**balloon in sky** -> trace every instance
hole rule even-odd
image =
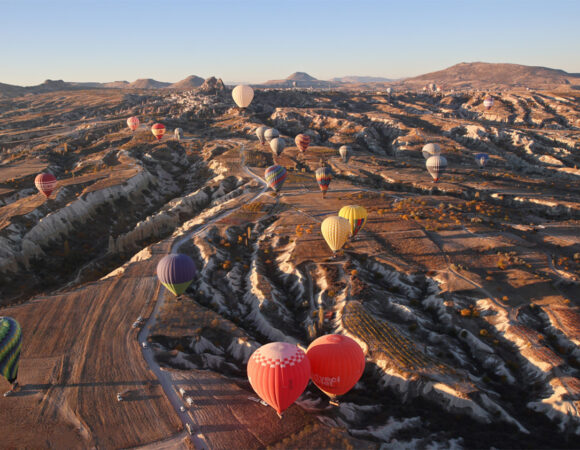
[[[153,134],[157,139],[157,140],[161,140],[164,134],[165,134],[166,128],[163,124],[159,123],[155,123],[152,127],[151,130]]]
[[[427,169],[433,178],[436,183],[442,174],[444,173],[447,167],[447,162],[446,158],[440,155],[435,155],[437,156],[432,156],[426,161],[426,165]]]
[[[489,158],[488,154],[484,153],[479,153],[475,155],[475,157],[476,161],[480,168],[483,168],[487,162]]]
[[[368,215],[367,211],[364,207],[356,205],[349,205],[341,208],[338,215],[343,218],[349,221],[351,234],[353,238],[362,228],[365,224],[367,220]]]
[[[232,92],[232,96],[237,106],[241,108],[245,108],[249,106],[253,99],[254,95],[254,90],[250,86],[244,85],[239,85],[234,88]]]
[[[22,335],[21,328],[17,321],[12,318],[0,316],[0,374],[9,381],[12,385],[17,379],[22,340]]]
[[[337,216],[332,216],[324,219],[321,225],[321,231],[324,238],[330,248],[335,253],[343,247],[350,233],[350,223],[344,218]]]
[[[285,142],[283,138],[275,138],[270,141],[270,146],[273,152],[276,156],[280,156],[280,155],[283,151],[285,147]]]
[[[441,149],[439,145],[435,143],[429,143],[422,147],[422,153],[425,159],[427,159],[432,156],[439,155],[441,154]]]
[[[157,275],[161,283],[170,291],[177,296],[182,294],[192,282],[196,275],[196,269],[193,260],[188,256],[184,254],[169,254],[162,258],[157,265]]]
[[[264,145],[266,141],[265,137],[265,133],[268,128],[264,126],[261,126],[256,129],[256,134],[261,144]]]
[[[494,103],[494,98],[488,95],[484,100],[483,105],[484,103],[484,107],[488,110],[491,109]]]
[[[298,148],[301,152],[305,152],[307,149],[310,143],[310,136],[309,136],[305,134],[298,134],[295,139],[295,143]]]
[[[176,128],[174,131],[174,135],[175,139],[180,140],[183,136],[183,130],[180,128]]]
[[[279,192],[282,187],[287,176],[287,170],[282,166],[278,165],[274,165],[267,168],[265,172],[265,178],[268,186],[276,192]]]
[[[127,124],[129,128],[133,131],[134,131],[139,127],[140,123],[139,118],[134,116],[127,119]]]
[[[332,397],[345,394],[356,384],[363,374],[365,366],[365,358],[363,350],[358,343],[349,337],[337,334],[331,334],[319,337],[311,343],[306,352],[311,366],[311,377],[315,385],[321,390]]]
[[[279,415],[295,402],[304,391],[310,379],[310,363],[304,351],[295,345],[282,342],[273,342],[259,348],[253,353],[248,362],[247,371],[249,382],[258,396],[275,409]]]
[[[47,198],[49,198],[51,194],[57,186],[57,181],[55,177],[50,173],[41,173],[36,176],[35,181],[35,185],[40,192]]]
[[[344,163],[348,162],[349,159],[351,154],[352,154],[352,150],[351,146],[347,145],[344,145],[339,148],[339,153]]]
[[[279,137],[279,133],[277,129],[271,128],[270,128],[265,131],[264,136],[267,142],[269,142],[273,139]]]
[[[329,186],[332,179],[332,172],[330,168],[325,166],[326,167],[321,167],[317,169],[315,173],[317,182],[322,192],[323,198],[325,197]]]

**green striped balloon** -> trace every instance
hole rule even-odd
[[[9,317],[0,317],[0,374],[6,378],[10,383],[14,383],[17,377],[22,341],[22,335],[21,328],[17,321]]]

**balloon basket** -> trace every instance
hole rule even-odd
[[[331,399],[330,401],[329,399],[329,404],[333,406],[338,407],[340,406],[339,401],[335,399]]]

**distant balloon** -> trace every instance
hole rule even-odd
[[[181,139],[183,136],[183,130],[180,128],[176,128],[174,131],[174,136],[176,140],[181,140]]]
[[[367,220],[368,215],[367,211],[364,207],[356,205],[349,205],[341,208],[338,215],[343,218],[349,221],[350,226],[350,230],[352,237],[355,237],[358,232],[362,229],[365,224]]]
[[[266,141],[265,137],[265,133],[268,128],[264,126],[261,126],[256,129],[256,134],[261,144],[264,145]]]
[[[311,367],[311,374],[312,380],[317,387],[331,397],[342,395],[352,389],[362,376],[365,366],[365,358],[363,350],[358,343],[349,337],[337,334],[332,334],[319,337],[310,344],[307,350],[307,354]]]
[[[483,168],[487,162],[489,158],[488,154],[484,153],[479,153],[475,155],[475,157],[476,161],[480,168]]]
[[[253,99],[254,95],[254,90],[250,86],[244,85],[239,85],[234,88],[232,92],[232,96],[237,106],[241,108],[245,108],[249,106]]]
[[[331,250],[335,253],[343,247],[350,233],[350,223],[344,218],[337,216],[332,216],[324,219],[321,225],[321,231],[324,238]]]
[[[441,149],[439,145],[435,143],[429,143],[422,147],[422,153],[425,159],[428,159],[429,157],[441,154]]]
[[[295,143],[299,150],[304,153],[307,149],[310,143],[310,136],[309,136],[305,134],[298,134],[295,139]]]
[[[386,93],[390,96],[392,93],[392,89],[393,88],[389,87],[386,89]]]
[[[127,119],[127,124],[129,128],[133,131],[134,131],[139,128],[140,122],[138,118],[134,116]]]
[[[321,167],[317,169],[315,173],[317,182],[322,192],[323,199],[325,198],[328,188],[332,179],[332,172],[330,168],[325,166],[326,167]]]
[[[287,176],[287,172],[285,168],[279,165],[274,165],[267,168],[265,172],[265,178],[268,185],[273,190],[278,193],[281,189]]]
[[[264,136],[267,142],[269,142],[273,139],[279,137],[280,134],[279,134],[278,130],[277,130],[273,128],[270,128],[265,131]]]
[[[0,373],[9,383],[14,384],[17,379],[22,343],[22,332],[19,323],[11,317],[0,316]]]
[[[484,100],[483,105],[484,103],[484,107],[488,110],[492,108],[494,104],[494,98],[490,96],[487,96]]]
[[[57,181],[55,177],[50,173],[41,173],[36,176],[35,181],[35,185],[38,190],[48,199],[56,187],[57,185]]]
[[[297,400],[304,391],[310,379],[310,363],[304,351],[296,345],[283,342],[274,342],[262,346],[253,353],[248,361],[247,372],[250,384],[259,397],[275,409],[279,417],[292,404]]]
[[[196,275],[196,269],[193,260],[188,256],[184,254],[169,254],[162,258],[157,265],[157,275],[161,283],[176,296],[183,294],[187,288],[192,282]]]
[[[286,144],[283,138],[275,138],[270,141],[270,146],[273,152],[276,156],[280,156],[284,149]]]
[[[166,131],[166,127],[162,124],[160,123],[156,123],[152,126],[151,130],[153,134],[157,139],[157,140],[161,140]]]
[[[352,147],[348,145],[344,145],[339,148],[339,153],[342,158],[343,162],[347,163],[352,153]]]
[[[427,169],[433,178],[436,183],[442,174],[444,173],[447,167],[447,162],[446,158],[440,155],[431,156],[431,157],[427,159],[426,164]]]

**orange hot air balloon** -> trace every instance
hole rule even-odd
[[[36,176],[35,181],[35,185],[40,192],[48,199],[56,187],[57,181],[55,177],[50,173],[41,173]]]
[[[363,350],[358,343],[351,338],[343,335],[329,334],[318,338],[311,343],[307,350],[307,354],[311,367],[311,377],[316,386],[328,395],[332,397],[345,394],[355,385],[362,376],[365,366],[365,358]]]
[[[157,140],[161,140],[164,134],[165,134],[166,128],[163,124],[159,123],[155,123],[152,127],[151,130],[153,134],[157,139]]]
[[[303,134],[298,134],[295,139],[295,143],[299,150],[304,153],[307,149],[310,143],[310,136]]]
[[[127,119],[127,124],[129,128],[133,131],[134,131],[139,127],[140,123],[139,119],[136,117],[134,116]]]
[[[273,342],[259,348],[253,353],[248,362],[247,369],[248,378],[252,387],[259,397],[275,409],[280,417],[282,412],[298,399],[305,389],[310,379],[310,363],[304,351],[296,345],[282,342]]]

